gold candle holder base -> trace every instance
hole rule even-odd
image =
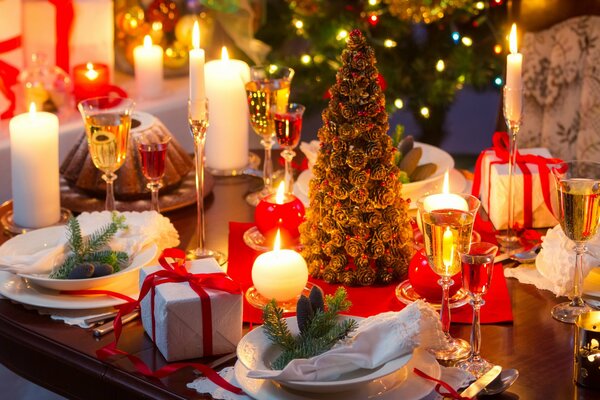
[[[316,287],[320,289],[320,287],[308,281],[301,294],[292,299],[285,301],[281,302],[277,301],[277,307],[283,309],[284,313],[292,313],[296,312],[296,308],[297,302],[301,295],[308,297],[312,288]],[[249,304],[254,307],[262,310],[270,301],[270,300],[260,294],[254,286],[252,286],[245,292],[245,297]]]
[[[19,225],[14,222],[12,206],[13,200],[8,200],[0,206],[0,210],[1,209],[9,208],[6,212],[0,216],[0,223],[3,229],[8,235],[13,236],[35,230],[40,228],[36,228],[24,227]],[[54,224],[49,226],[65,225],[69,219],[72,215],[71,211],[65,208],[61,208],[61,212],[60,219]]]

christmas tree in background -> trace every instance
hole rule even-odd
[[[336,77],[336,82],[330,89],[331,97],[328,107],[322,112],[323,125],[318,132],[321,148],[313,170],[314,176],[310,183],[310,207],[306,214],[306,220],[301,226],[301,241],[304,246],[303,255],[307,261],[311,275],[331,283],[342,283],[348,285],[371,285],[377,283],[387,283],[405,276],[412,253],[412,230],[407,212],[408,204],[401,196],[401,184],[398,179],[399,171],[393,162],[395,149],[388,134],[388,117],[385,107],[385,99],[378,82],[375,54],[359,29],[349,33],[346,49],[342,53],[342,66]]]
[[[307,105],[307,113],[320,110],[325,106],[327,90],[335,80],[335,75],[341,64],[340,55],[349,32],[355,28],[361,29],[374,49],[382,79],[389,113],[401,109],[409,110],[424,133],[418,140],[438,146],[443,137],[443,127],[446,114],[458,92],[466,85],[479,89],[498,89],[504,84],[501,79],[507,32],[505,0],[275,0],[267,2],[266,19],[256,36],[273,47],[268,61],[294,68],[296,72],[292,94],[293,99]]]

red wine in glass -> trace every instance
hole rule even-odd
[[[462,262],[462,285],[465,290],[472,294],[482,295],[486,293],[490,285],[494,262],[492,257],[488,262],[481,262],[486,259],[481,259],[477,262],[474,263]],[[470,255],[477,255],[471,251]]]
[[[146,179],[152,181],[161,179],[164,175],[165,167],[166,154],[168,143],[143,144],[138,145],[142,164],[142,172]]]
[[[277,140],[280,146],[288,148],[295,148],[298,144],[300,140],[302,125],[302,116],[294,115],[293,114],[289,115],[276,114],[274,118],[275,131]]]

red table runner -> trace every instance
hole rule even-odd
[[[398,311],[406,306],[396,298],[395,289],[399,282],[384,286],[356,287],[346,287],[349,299],[353,304],[348,313],[357,316],[366,317],[387,311]],[[228,275],[234,280],[240,284],[244,292],[252,286],[251,271],[255,259],[260,253],[247,246],[243,240],[243,233],[255,224],[249,223],[229,222],[229,248]],[[507,288],[502,266],[501,264],[497,264],[494,269],[493,275],[489,291],[484,298],[486,302],[481,312],[481,323],[498,323],[509,322],[513,321],[511,302]],[[472,308],[467,304],[457,309],[452,309],[452,322],[461,323],[472,323]],[[262,323],[262,311],[253,307],[244,298],[243,318],[245,322],[256,323]],[[320,280],[309,277],[310,282],[320,286],[326,294],[333,294],[339,285],[333,285]]]

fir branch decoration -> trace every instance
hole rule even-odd
[[[331,349],[336,343],[345,338],[359,326],[356,321],[352,319],[337,321],[338,314],[349,309],[351,305],[344,287],[339,287],[333,295],[326,295],[324,302],[321,290],[314,286],[309,297],[301,296],[298,302],[297,311],[297,318],[300,334],[295,337],[291,334],[286,322],[283,318],[283,310],[277,307],[274,299],[263,310],[264,329],[267,336],[270,340],[281,347],[283,351],[272,364],[272,369],[281,370],[293,359],[313,357]]]
[[[125,217],[114,212],[110,223],[102,227],[88,236],[82,237],[81,228],[78,220],[74,217],[70,218],[67,224],[67,231],[68,245],[70,252],[66,257],[62,264],[49,275],[50,278],[57,279],[66,279],[75,266],[83,262],[95,262],[109,264],[113,267],[114,272],[118,272],[122,268],[128,265],[129,261],[129,257],[126,252],[110,250],[106,247],[115,234],[121,229],[126,229]]]

